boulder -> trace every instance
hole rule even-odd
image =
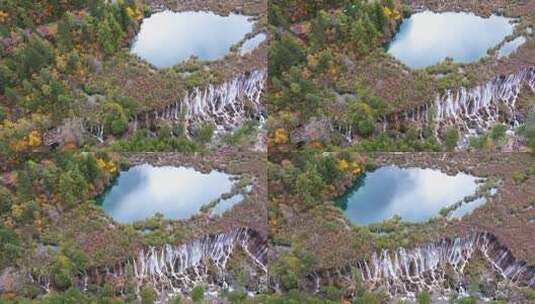
[[[290,141],[295,144],[312,142],[313,141],[317,141],[324,142],[328,140],[330,136],[330,122],[326,119],[320,119],[313,117],[307,124],[296,129],[291,132],[290,137]]]
[[[90,68],[92,71],[97,73],[102,71],[103,67],[102,68],[102,63],[98,58],[94,57],[88,59],[88,64]]]
[[[0,272],[0,294],[5,293],[16,293],[22,290],[24,286],[24,275],[21,271],[17,270],[13,267],[7,267]]]
[[[75,118],[70,119],[66,119],[63,124],[60,128],[60,133],[61,143],[65,145],[66,144],[74,144],[78,147],[84,145],[84,128],[82,120]]]

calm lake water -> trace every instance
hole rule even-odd
[[[515,51],[526,42],[527,42],[527,40],[524,36],[520,36],[510,41],[505,43],[498,51],[498,57],[500,58],[505,57],[511,54]]]
[[[416,168],[401,168],[394,166],[386,166],[364,174],[351,190],[343,196],[336,200],[336,204],[340,207],[353,223],[363,225],[380,222],[398,215],[406,222],[422,222],[439,215],[440,210],[444,207],[450,206],[458,202],[467,196],[475,194],[480,178],[461,173],[454,176],[450,176],[437,170]]]
[[[107,214],[114,218],[118,223],[130,223],[146,219],[158,213],[163,214],[166,219],[186,219],[199,212],[201,207],[219,198],[222,194],[230,192],[233,185],[232,176],[218,171],[213,171],[207,174],[202,173],[192,168],[180,167],[154,167],[150,165],[140,165],[121,172],[113,186],[103,195],[102,206]],[[230,208],[233,204],[218,206],[218,211],[222,213],[226,208]]]
[[[414,14],[410,18],[403,20],[398,33],[388,48],[388,52],[412,69],[424,68],[439,63],[448,57],[459,63],[468,63],[475,62],[486,56],[488,50],[500,44],[505,37],[513,33],[514,26],[509,18],[493,15],[488,18],[479,17],[472,13],[458,12],[435,13],[430,11],[426,11]]]
[[[258,34],[251,38],[246,40],[243,44],[240,49],[240,54],[243,55],[247,54],[251,52],[255,49],[267,38],[265,33],[258,33]]]
[[[253,22],[249,21],[249,16],[234,14],[227,16],[221,16],[211,12],[196,11],[180,12],[164,11],[152,15],[142,21],[141,28],[131,49],[132,53],[146,60],[158,68],[166,68],[171,67],[193,56],[197,56],[201,60],[214,60],[222,58],[230,51],[230,47],[236,44],[245,37],[245,35],[253,30]]]

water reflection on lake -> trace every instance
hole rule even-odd
[[[397,34],[388,49],[388,53],[400,60],[409,67],[414,69],[427,67],[439,63],[448,57],[459,63],[469,63],[477,61],[485,56],[488,50],[500,44],[505,37],[513,33],[514,26],[509,18],[493,15],[488,18],[479,17],[472,13],[460,12],[452,12],[436,13],[429,11],[414,14],[409,18],[403,21]]]
[[[247,54],[251,52],[259,46],[266,38],[266,34],[264,33],[258,33],[258,34],[251,38],[246,40],[243,44],[240,49],[240,54],[243,55]]]
[[[437,170],[416,168],[401,168],[394,166],[388,166],[379,168],[362,176],[352,189],[335,201],[353,223],[364,225],[383,221],[397,215],[407,222],[422,222],[439,215],[440,210],[444,207],[450,206],[458,202],[467,196],[475,194],[478,187],[479,178],[462,173],[450,176]]]
[[[171,67],[195,55],[202,60],[214,60],[222,58],[229,52],[231,47],[239,42],[248,33],[252,31],[253,25],[248,16],[233,14],[226,16],[221,16],[211,12],[194,11],[181,12],[163,11],[152,15],[148,18],[144,19],[141,28],[131,49],[132,53],[137,55],[159,68]]]
[[[509,55],[515,51],[527,41],[527,40],[524,36],[520,36],[510,41],[506,42],[498,51],[498,57],[500,58],[505,57]]]
[[[102,199],[102,206],[106,212],[118,222],[123,223],[130,223],[148,218],[158,213],[163,214],[166,219],[186,219],[199,212],[201,207],[219,198],[222,194],[230,192],[233,185],[232,176],[221,172],[215,171],[205,174],[192,168],[180,167],[155,167],[148,165],[140,165],[121,172],[115,183],[104,195]],[[225,206],[221,206],[219,210],[225,210]]]

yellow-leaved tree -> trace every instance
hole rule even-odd
[[[284,144],[288,142],[289,136],[288,138],[288,134],[285,129],[279,128],[275,131],[274,138],[274,142],[277,144]]]
[[[37,147],[41,145],[42,143],[41,134],[37,131],[33,130],[35,131],[31,131],[28,136],[28,145],[31,147]]]
[[[129,17],[137,21],[142,19],[143,17],[143,13],[139,7],[139,6],[134,7],[136,8],[128,7],[127,6],[126,11]]]
[[[389,7],[384,7],[384,12],[385,16],[386,16],[390,19],[395,21],[399,21],[400,20],[402,16],[401,15],[398,11],[394,9],[390,9]]]

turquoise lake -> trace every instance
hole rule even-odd
[[[385,166],[364,174],[346,194],[336,200],[337,206],[341,208],[346,216],[355,224],[364,225],[381,222],[398,214],[404,222],[424,222],[438,215],[441,209],[452,205],[469,196],[474,195],[479,185],[480,178],[462,173],[452,176],[437,170],[416,168],[401,168],[394,166]],[[456,216],[460,217],[474,209],[471,205],[463,210],[457,211]]]

